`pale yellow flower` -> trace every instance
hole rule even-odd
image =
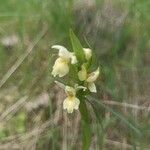
[[[58,74],[59,77],[63,77],[64,76],[69,72],[69,68],[68,61],[60,57],[58,58],[57,58],[54,64],[52,72],[52,74],[55,78]]]
[[[68,97],[64,100],[63,104],[63,108],[67,110],[68,113],[73,113],[74,108],[76,111],[79,107],[80,102],[78,98],[74,97]]]
[[[91,73],[88,75],[87,76],[87,72],[86,69],[84,65],[82,65],[81,69],[78,73],[78,77],[80,81],[84,81],[87,82],[87,86],[90,91],[96,93],[97,92],[96,87],[94,82],[96,81],[99,75],[99,68],[95,71]]]
[[[69,71],[69,63],[73,64],[77,63],[77,60],[75,55],[73,55],[75,54],[70,52],[64,47],[59,45],[56,45],[52,46],[52,48],[60,50],[59,51],[58,56],[59,56],[56,60],[53,67],[52,74],[54,77],[58,75],[60,77],[62,77],[66,75]]]
[[[65,91],[67,95],[67,96],[63,103],[63,109],[66,109],[68,113],[72,113],[75,108],[76,111],[79,107],[80,101],[79,100],[76,96],[76,90],[74,88],[67,86],[66,85]]]

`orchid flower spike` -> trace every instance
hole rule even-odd
[[[60,77],[62,77],[66,75],[67,73],[68,75],[69,69],[69,63],[74,64],[78,63],[77,62],[77,61],[76,57],[74,53],[68,51],[65,47],[58,45],[53,45],[52,48],[54,49],[58,49],[59,51],[58,56],[59,56],[56,60],[53,66],[52,74],[54,77],[58,75]]]

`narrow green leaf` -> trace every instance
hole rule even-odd
[[[83,48],[79,40],[72,30],[70,30],[70,37],[73,49],[73,51],[74,51],[78,61],[79,61],[80,65],[81,64],[85,62],[85,57],[84,53]]]
[[[90,103],[92,102],[93,103],[94,101],[95,105],[100,106],[104,108],[110,112],[115,116],[121,120],[129,127],[136,133],[139,135],[141,135],[141,133],[139,129],[137,128],[123,116],[119,113],[116,111],[115,111],[111,108],[105,105],[99,100],[97,100],[97,99],[90,96],[87,97],[87,98]]]

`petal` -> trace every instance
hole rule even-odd
[[[73,109],[67,109],[68,113],[73,113]]]
[[[63,103],[63,109],[68,109],[69,103],[69,102],[68,98],[66,98]]]
[[[76,92],[76,91],[73,87],[67,86],[65,87],[65,91],[67,95],[73,97],[71,96],[75,96]]]
[[[91,92],[96,93],[97,91],[95,84],[92,82],[90,83],[88,83],[88,87],[90,91]]]
[[[52,48],[54,49],[58,49],[59,50],[59,54],[58,55],[63,58],[67,60],[71,59],[70,58],[70,53],[64,46],[58,45],[53,45]]]
[[[92,82],[96,81],[97,77],[98,79],[99,73],[99,68],[98,66],[97,70],[88,75],[87,82]]]
[[[83,89],[83,91],[86,91],[87,89],[87,87],[78,85],[79,84],[75,84],[75,89],[78,90]]]
[[[68,107],[67,103],[68,105],[67,101],[68,103],[67,99],[68,98],[66,98],[63,103],[63,109],[67,109],[67,105]]]
[[[78,73],[78,77],[80,81],[85,81],[87,77],[87,73],[86,69],[84,65],[82,65],[81,69]]]
[[[75,110],[79,109],[79,106],[80,102],[78,98],[75,98],[74,101],[74,108]]]
[[[65,59],[58,57],[60,58],[57,58],[55,62],[53,67],[52,74],[54,77],[58,75],[59,77],[63,77],[64,76],[69,72],[69,68],[68,64]]]
[[[58,81],[54,81],[60,88],[65,89],[65,85],[62,83]]]
[[[88,48],[83,48],[85,55],[85,57],[88,61],[92,56],[92,50]]]

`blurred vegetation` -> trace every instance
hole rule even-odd
[[[9,70],[22,55],[27,52],[28,47],[39,37],[42,32],[43,35],[28,56],[2,86],[0,90],[0,114],[2,114],[12,105],[24,96],[28,96],[28,102],[34,100],[43,92],[47,92],[50,98],[49,106],[37,112],[32,112],[33,117],[29,118],[25,110],[21,109],[8,117],[6,116],[0,123],[0,138],[3,143],[7,137],[18,134],[23,134],[28,131],[41,124],[52,117],[57,107],[54,100],[55,94],[60,93],[55,88],[51,74],[51,70],[53,63],[53,56],[51,52],[51,45],[58,44],[71,48],[69,36],[69,29],[72,28],[79,38],[84,47],[91,47],[99,61],[101,69],[101,78],[97,84],[99,90],[97,98],[104,101],[110,100],[143,106],[148,108],[150,105],[149,101],[150,93],[150,82],[149,78],[150,70],[149,66],[150,62],[150,15],[149,11],[150,5],[150,0],[118,0],[114,1],[108,0],[86,0],[82,1],[64,0],[13,0],[6,0],[0,3],[0,86],[4,77]],[[130,144],[132,148],[125,149],[137,149],[138,146],[142,150],[149,149],[150,133],[150,116],[149,111],[140,111],[112,106],[114,110],[121,113],[131,122],[135,122],[143,135],[139,137],[133,130],[128,128],[121,120],[113,116],[111,111],[103,110],[103,106],[97,113],[101,119],[100,121],[104,128],[103,130],[97,124],[96,119],[92,118],[91,128],[93,133],[99,133],[98,148],[93,143],[93,149],[101,149],[105,146],[105,149],[122,149],[124,148],[110,147],[111,143],[104,144],[105,137],[121,143],[125,142]],[[36,149],[50,148],[55,149],[61,149],[61,144],[63,140],[63,133],[61,126],[63,123],[61,119],[56,127],[50,127],[45,134],[36,139]],[[68,139],[68,149],[77,149],[81,145],[74,143],[69,145],[70,137],[64,137]],[[12,40],[13,35],[17,38],[17,42],[11,45],[2,41],[7,40]],[[75,118],[77,114],[68,117],[71,126],[71,118]],[[67,124],[68,129],[67,135],[72,135],[68,133],[72,128]],[[79,132],[77,141],[80,141],[80,130]],[[28,149],[32,149],[30,146]]]

